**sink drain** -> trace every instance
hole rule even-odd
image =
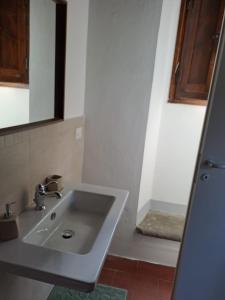
[[[62,237],[65,239],[69,239],[73,237],[75,233],[73,230],[72,230],[66,229],[68,230],[64,230],[62,233]]]

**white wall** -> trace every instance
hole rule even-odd
[[[157,155],[159,138],[161,119],[162,121],[162,114],[164,105],[167,101],[168,95],[168,83],[170,78],[172,62],[171,58],[173,57],[176,38],[180,7],[180,0],[164,0],[163,2],[157,46],[156,57],[154,71],[153,83],[151,95],[146,136],[142,170],[138,208],[139,215],[138,222],[149,208],[149,200],[152,199],[154,177],[155,173],[155,167]]]
[[[66,75],[65,98],[65,118],[70,118],[79,116],[84,114],[85,87],[86,79],[86,65],[87,45],[88,23],[89,0],[68,0],[67,25],[67,40],[66,63]]]
[[[16,88],[4,87],[0,87],[0,128],[2,128],[14,126],[29,123],[29,89]]]
[[[161,10],[161,0],[131,0],[127,1],[121,0],[108,1],[102,0],[90,0],[87,63],[87,75],[85,107],[86,125],[83,181],[90,183],[126,189],[130,190],[130,196],[119,227],[115,236],[111,251],[117,254],[136,257],[145,250],[146,258],[151,255],[147,247],[138,246],[134,237],[142,163],[149,104],[153,74],[157,39]]]
[[[179,105],[167,104],[164,108],[160,132],[158,149],[155,170],[154,184],[153,188],[152,199],[157,200],[184,205],[188,204],[194,171],[201,134],[205,113],[205,107],[186,105]]]
[[[158,41],[152,93],[151,95],[150,106],[143,164],[141,184],[138,209],[140,214],[145,207],[146,209],[150,199],[179,204],[187,205],[194,169],[201,133],[205,112],[205,107],[168,103],[169,88],[172,68],[179,16],[180,8],[180,0],[163,0],[163,6]]]

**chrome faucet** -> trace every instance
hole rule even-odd
[[[34,201],[36,205],[35,209],[41,211],[41,210],[45,210],[46,206],[45,205],[45,198],[48,197],[53,196],[61,199],[62,195],[59,191],[55,191],[47,192],[47,186],[53,183],[57,183],[56,181],[52,181],[48,183],[46,185],[42,184],[38,184],[36,187],[34,199],[33,201]]]

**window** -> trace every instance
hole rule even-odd
[[[11,86],[15,86],[24,85],[28,84],[28,58],[29,24],[29,0],[1,0],[0,3],[0,85]]]
[[[207,99],[213,72],[222,22],[225,4],[225,0],[182,0],[181,10],[178,31],[175,53],[170,89],[169,98],[169,102],[203,105],[207,104]]]

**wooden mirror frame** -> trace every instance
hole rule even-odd
[[[56,3],[56,29],[55,52],[55,89],[54,93],[55,97],[54,118],[25,124],[8,127],[0,129],[0,136],[37,127],[48,125],[52,123],[60,122],[64,120],[65,86],[65,78],[66,56],[66,44],[67,22],[67,0],[48,0]]]

